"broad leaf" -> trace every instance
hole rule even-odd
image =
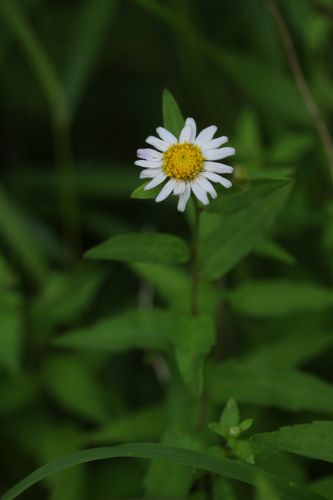
[[[90,259],[99,260],[113,260],[127,262],[146,262],[169,263],[183,263],[188,261],[190,257],[190,252],[186,243],[180,238],[173,235],[158,233],[134,233],[130,234],[116,236],[97,246],[86,252],[85,257]]]
[[[154,188],[146,190],[144,189],[148,182],[146,182],[136,188],[131,194],[131,198],[136,199],[153,199],[157,196],[161,189],[161,185]]]
[[[333,463],[333,421],[316,421],[310,424],[302,424],[280,428],[279,431],[256,434],[251,439],[269,448],[292,453],[315,459],[327,461]]]

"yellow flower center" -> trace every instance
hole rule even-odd
[[[163,170],[165,174],[176,179],[189,181],[195,178],[202,169],[204,160],[204,158],[200,148],[194,144],[186,143],[181,144],[176,144],[169,147],[166,152],[163,153]]]

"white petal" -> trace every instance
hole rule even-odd
[[[207,179],[201,175],[199,175],[196,179],[196,180],[205,191],[209,193],[212,197],[212,198],[216,198],[217,197],[217,193],[215,189],[208,179]]]
[[[190,196],[191,190],[190,183],[188,182],[186,182],[184,192],[179,196],[179,200],[178,205],[177,207],[178,211],[183,212],[185,209],[187,203]]]
[[[155,177],[160,175],[163,172],[162,169],[148,169],[148,168],[141,171],[140,176],[141,179],[148,178],[155,178]]]
[[[162,153],[153,149],[147,148],[142,148],[144,149],[139,149],[137,152],[137,156],[142,159],[145,160],[151,160],[155,161],[155,160],[159,161],[162,160]]]
[[[180,134],[179,143],[181,143],[190,142],[190,141],[192,134],[192,127],[189,125],[185,125]]]
[[[160,151],[164,152],[165,151],[169,148],[169,144],[162,140],[152,136],[149,136],[146,140],[147,143],[153,146]]]
[[[144,190],[148,190],[153,188],[157,186],[163,182],[166,178],[167,176],[163,173],[159,175],[158,175],[149,182],[144,188]]]
[[[209,126],[201,131],[198,135],[195,141],[195,144],[199,145],[197,146],[202,146],[206,144],[209,140],[210,141],[216,132],[217,131],[217,127],[215,126]]]
[[[196,180],[192,181],[191,182],[191,188],[194,194],[197,198],[200,201],[205,205],[207,205],[209,202],[206,191],[204,190]]]
[[[213,149],[219,148],[219,147],[229,141],[227,136],[223,136],[209,141],[205,143],[205,144],[202,148],[203,152]]]
[[[194,142],[196,137],[196,133],[197,129],[195,120],[192,118],[187,118],[185,122],[185,126],[187,126],[191,127],[191,135],[189,139],[189,142],[193,143]]]
[[[173,190],[176,183],[176,180],[174,179],[170,179],[165,185],[162,189],[158,195],[155,199],[156,202],[160,202],[162,201],[170,195]]]
[[[235,154],[235,149],[231,147],[224,147],[224,148],[212,150],[207,151],[207,153],[205,153],[205,158],[208,160],[216,160],[223,159],[227,157]]]
[[[158,127],[156,130],[161,139],[170,145],[177,143],[177,140],[175,136],[170,132],[164,128],[162,127]]]
[[[179,195],[183,193],[185,189],[185,182],[183,181],[177,181],[173,192],[174,195]]]
[[[150,160],[152,161],[142,160],[137,160],[136,162],[135,160],[135,165],[145,168],[160,168],[162,165],[162,161],[156,161]]]
[[[204,170],[223,174],[228,174],[232,173],[234,169],[231,166],[214,162],[206,161],[204,164]]]
[[[204,171],[201,175],[214,182],[215,182],[219,183],[226,188],[230,188],[232,185],[231,181],[212,172]]]

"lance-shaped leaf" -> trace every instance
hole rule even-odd
[[[255,443],[259,443],[269,448],[292,453],[315,459],[327,461],[333,463],[333,421],[316,421],[310,424],[305,424],[283,427],[277,431],[257,434],[251,438]]]
[[[221,222],[210,234],[201,240],[199,251],[199,261],[202,276],[209,280],[217,279],[228,271],[253,250],[271,226],[284,204],[291,189],[291,183],[287,180],[271,180],[261,182],[258,186],[242,193],[238,193],[227,202],[221,202]],[[215,205],[214,211],[218,210]]]
[[[175,348],[175,352],[180,371],[185,382],[196,396],[200,396],[203,386],[203,371],[204,361],[215,341],[214,329],[214,325],[211,317],[204,315],[200,315],[195,317],[188,315],[178,315],[176,319],[174,327],[172,331],[172,340]]]
[[[165,89],[163,92],[162,100],[163,120],[164,127],[176,136],[180,136],[179,135],[184,125],[184,119],[181,111],[178,104],[173,96],[169,90]]]
[[[184,263],[188,261],[190,257],[190,252],[187,244],[179,237],[172,235],[160,233],[134,233],[116,236],[110,239],[86,252],[85,257],[90,259],[99,260],[113,260],[127,262],[144,262],[167,263]]]

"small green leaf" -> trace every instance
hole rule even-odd
[[[136,188],[131,194],[131,198],[136,199],[153,199],[157,196],[161,189],[161,185],[154,188],[147,190],[144,189],[148,182],[146,182]]]
[[[333,463],[333,422],[329,421],[316,421],[310,424],[302,424],[280,428],[279,431],[257,434],[252,437],[253,441],[263,444],[269,448],[278,450]]]
[[[252,427],[253,423],[253,419],[249,418],[242,421],[239,426],[242,433],[246,431]]]
[[[201,393],[203,385],[203,371],[204,361],[215,341],[214,324],[212,320],[209,316],[201,315],[195,317],[188,315],[177,316],[172,334],[172,339],[175,349],[176,356],[180,371],[185,382],[189,387],[193,394],[199,397]]]
[[[239,409],[237,403],[234,398],[230,398],[227,403],[223,411],[221,416],[220,423],[227,428],[235,427],[239,425],[239,418],[240,420]]]
[[[116,236],[97,246],[86,252],[85,257],[89,259],[100,260],[113,260],[127,262],[146,262],[169,263],[184,263],[188,261],[190,257],[190,252],[186,243],[179,237],[172,235],[160,233],[134,233]]]
[[[257,244],[254,248],[254,254],[255,254],[261,257],[268,258],[272,259],[285,264],[291,265],[295,264],[296,260],[295,260],[294,256],[281,246],[271,240],[265,238],[257,243]]]
[[[181,131],[184,126],[184,119],[179,107],[175,99],[169,90],[165,89],[163,92],[162,100],[163,120],[164,127],[172,133],[178,138]]]
[[[251,464],[255,464],[255,459],[253,451],[251,444],[247,441],[243,440],[237,440],[234,444],[232,448],[233,454],[243,462]]]

